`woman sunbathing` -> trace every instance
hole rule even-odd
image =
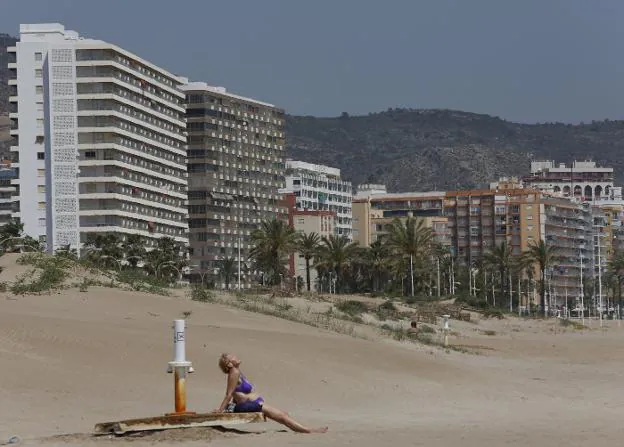
[[[269,406],[264,403],[264,399],[254,391],[252,384],[246,379],[239,369],[241,362],[234,354],[222,354],[219,360],[219,366],[223,373],[227,374],[227,383],[225,396],[219,408],[214,412],[223,412],[231,401],[235,402],[234,412],[240,413],[255,412],[262,412],[264,416],[286,426],[295,432],[304,433],[325,433],[328,429],[327,427],[317,428],[309,428],[302,425],[295,421],[285,412]]]

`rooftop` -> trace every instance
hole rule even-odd
[[[188,82],[184,85],[179,88],[185,92],[198,91],[215,93],[227,96],[233,98],[267,107],[271,107],[275,108],[276,106],[272,104],[253,99],[238,95],[228,92],[225,87],[217,86],[212,86],[204,82]]]

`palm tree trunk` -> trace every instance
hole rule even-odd
[[[618,312],[620,320],[622,319],[622,282],[620,278],[618,278]]]
[[[414,279],[413,260],[413,255],[410,254],[410,270],[411,290],[411,296],[414,297]]]
[[[306,273],[307,291],[309,292],[311,291],[311,287],[310,268],[310,260],[307,256],[305,259],[306,265]]]
[[[546,294],[545,283],[545,269],[541,269],[541,277],[540,281],[541,285],[540,296],[540,305],[545,318],[546,317],[545,294]]]

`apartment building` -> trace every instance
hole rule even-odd
[[[188,231],[186,201],[187,197],[185,95],[178,88],[186,81],[115,45],[99,40],[83,38],[59,24],[29,24],[20,26],[20,41],[10,51],[16,54],[16,61],[9,65],[13,79],[10,83],[14,90],[9,102],[18,105],[14,114],[16,123],[13,167],[17,170],[15,216],[23,223],[26,234],[46,240],[49,252],[68,245],[78,250],[89,233],[115,233],[123,236],[133,234],[144,236],[149,246],[164,235],[186,244]]]
[[[282,196],[282,204],[288,211],[287,217],[289,225],[293,227],[297,233],[306,234],[316,233],[321,239],[336,234],[337,217],[334,212],[325,210],[300,210],[297,206],[297,201],[298,197],[293,193],[284,193]],[[306,262],[304,257],[298,253],[293,253],[289,258],[289,273],[292,278],[302,278],[303,282],[296,284],[301,287],[306,287]],[[310,272],[311,290],[317,290],[318,286],[318,274],[315,268],[311,267]],[[312,267],[314,264],[314,258],[310,262]]]
[[[353,200],[353,240],[365,248],[387,233],[388,228],[394,219],[407,219],[407,217],[416,217],[424,220],[426,227],[432,228],[437,241],[444,246],[451,247],[451,235],[448,224],[448,218],[444,214],[443,208],[445,192],[397,193],[382,193],[386,189],[377,184],[374,190],[358,188],[358,193]]]
[[[9,167],[4,166],[0,167],[0,226],[6,224],[11,218],[12,214],[13,200],[14,186],[12,185],[12,181],[15,177],[15,171]]]
[[[525,186],[548,193],[557,194],[563,197],[572,197],[584,201],[590,201],[611,196],[614,178],[614,168],[598,167],[596,163],[591,161],[574,161],[569,167],[564,163],[557,164],[553,161],[536,161],[531,163],[531,173],[522,179]]]
[[[480,260],[485,253],[504,242],[511,245],[513,255],[518,255],[527,249],[530,242],[540,238],[539,203],[540,192],[535,190],[513,188],[515,189],[448,191],[445,196],[444,207],[451,233],[452,245],[452,252],[462,261],[468,265],[474,264]]]
[[[186,96],[187,110],[189,193],[189,217],[191,262],[200,271],[217,275],[220,261],[231,257],[241,262],[241,287],[248,287],[259,273],[253,271],[247,263],[250,248],[250,235],[263,221],[287,214],[280,204],[279,189],[284,187],[284,111],[271,104],[232,94],[222,87],[214,87],[202,82],[193,82],[181,87]]]
[[[352,204],[353,192],[351,183],[341,179],[340,169],[327,166],[292,160],[286,160],[286,186],[283,192],[293,192],[297,198],[296,206],[299,210],[328,211],[335,213],[337,217],[336,233],[352,240]]]
[[[571,307],[580,300],[583,282],[582,277],[592,277],[592,270],[594,269],[593,246],[592,242],[594,233],[592,210],[590,206],[563,198],[545,195],[540,199],[540,236],[548,246],[554,246],[558,262],[547,271],[547,292],[553,305],[565,303],[566,297]]]

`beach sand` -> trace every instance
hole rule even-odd
[[[591,330],[562,329],[556,321],[489,320],[476,323],[453,322],[451,342],[474,353],[466,353],[386,339],[363,340],[268,316],[250,313],[221,305],[197,303],[181,297],[166,297],[95,287],[86,292],[70,290],[57,294],[24,297],[5,294],[0,297],[0,444],[14,434],[22,438],[22,445],[169,445],[268,446],[356,445],[360,447],[390,445],[431,446],[619,446],[624,392],[619,382],[624,364],[624,328],[609,320],[601,330],[594,321]],[[165,371],[173,355],[171,322],[191,311],[187,324],[187,355],[197,371],[187,380],[188,409],[205,413],[217,407],[224,393],[225,378],[216,365],[220,352],[234,352],[243,360],[242,369],[270,405],[281,408],[306,425],[330,427],[326,435],[297,435],[272,422],[237,426],[243,433],[198,429],[163,432],[140,438],[93,438],[89,435],[97,422],[162,415],[173,410],[173,377]]]

